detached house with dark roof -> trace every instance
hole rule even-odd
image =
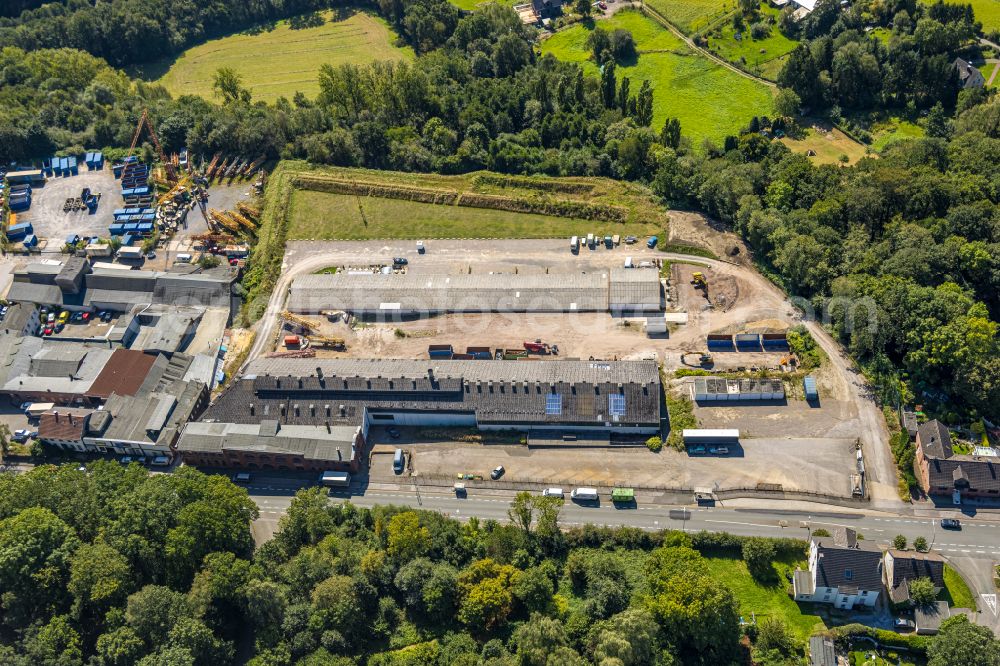
[[[944,586],[944,560],[942,556],[936,553],[928,552],[905,551],[890,549],[885,553],[884,562],[885,582],[891,601],[896,604],[902,604],[910,602],[909,583],[920,578],[926,578],[930,580],[938,593]]]
[[[856,531],[848,528],[838,528],[833,537],[812,538],[810,542],[808,571],[798,570],[793,575],[794,600],[799,601],[830,604],[839,609],[851,609],[857,606],[874,607],[883,588],[882,552],[876,545],[858,539]]]
[[[972,454],[955,454],[948,429],[936,419],[921,425],[918,429],[916,439],[915,473],[922,489],[929,495],[950,495],[955,504],[960,504],[964,497],[990,497],[1000,499],[1000,460],[995,449],[986,447],[976,448]]]

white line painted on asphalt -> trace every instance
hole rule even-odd
[[[731,521],[711,520],[707,520],[704,522],[714,523],[729,524],[747,526],[763,527],[772,528],[776,528],[776,525],[763,524],[753,523],[748,523]]]
[[[994,615],[998,615],[997,594],[987,594],[983,593],[981,596]]]

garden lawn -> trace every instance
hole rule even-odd
[[[952,608],[967,608],[975,611],[977,607],[975,597],[966,583],[958,572],[950,566],[945,565],[944,572],[944,580],[945,586],[939,595],[939,599],[948,601]]]
[[[794,50],[798,43],[782,34],[776,25],[771,26],[770,34],[765,39],[753,40],[750,35],[749,24],[740,32],[740,39],[736,38],[737,31],[733,28],[732,21],[727,21],[708,34],[708,48],[723,58],[739,65],[756,74],[776,78],[777,72],[772,68],[765,67],[772,61],[782,57]],[[777,20],[778,10],[765,4],[760,10],[761,18],[772,16]]]
[[[703,30],[714,22],[737,8],[736,0],[648,0],[644,3],[688,35]]]
[[[649,80],[653,87],[654,109],[652,128],[659,131],[667,117],[678,117],[683,132],[697,146],[706,138],[720,144],[726,135],[735,134],[755,116],[773,115],[773,97],[767,87],[737,74],[692,52],[679,40],[652,20],[638,13],[625,11],[597,24],[607,29],[625,28],[633,32],[640,54],[635,62],[616,67],[616,78],[630,77],[632,91],[638,91],[643,80]],[[588,75],[599,76],[598,67],[591,60],[586,44],[590,28],[582,24],[577,24],[559,32],[541,44],[543,53],[551,53],[561,60],[581,63]]]
[[[968,0],[968,4],[972,5],[976,19],[983,24],[983,32],[989,34],[991,31],[1000,30],[1000,1],[996,0]]]
[[[775,563],[776,578],[772,585],[762,585],[753,579],[741,559],[721,557],[707,558],[710,571],[714,578],[722,582],[732,590],[740,605],[740,612],[744,621],[750,622],[752,613],[759,622],[766,617],[776,617],[783,620],[796,637],[804,642],[813,632],[826,628],[823,621],[819,616],[806,613],[800,607],[786,592],[786,588],[790,586],[785,577],[785,571],[794,571],[795,565],[806,568],[806,562],[779,561]]]
[[[919,138],[925,135],[922,127],[911,122],[892,117],[887,125],[879,124],[872,132],[876,137],[872,147],[877,153],[885,150],[888,146],[897,141],[913,138]]]
[[[254,99],[271,102],[282,96],[290,98],[298,91],[312,98],[319,92],[318,73],[321,64],[365,64],[378,60],[400,60],[413,58],[411,48],[399,48],[393,45],[396,36],[383,19],[368,13],[348,9],[344,18],[329,11],[319,14],[324,22],[318,26],[293,29],[288,21],[280,21],[273,28],[249,31],[212,40],[187,50],[169,65],[169,69],[158,79],[173,95],[196,94],[211,100],[213,96],[213,76],[219,67],[230,67],[243,76],[243,85],[251,91]]]
[[[979,71],[983,74],[985,80],[989,85],[990,78],[998,65],[995,61],[990,63],[985,63],[978,66]],[[1000,84],[1000,74],[998,74],[991,87]]]
[[[663,228],[652,224],[632,223],[621,224],[603,223],[578,219],[477,208],[414,202],[398,199],[335,194],[297,189],[292,195],[287,238],[326,240],[465,238],[548,238],[586,234],[595,230],[616,234],[643,236],[665,233]]]
[[[815,125],[805,128],[804,135],[800,138],[783,137],[780,141],[796,152],[806,153],[811,149],[815,154],[809,159],[818,164],[853,164],[866,155],[866,150],[865,146],[855,141],[838,129],[831,127]],[[844,154],[848,159],[846,163],[841,160]]]

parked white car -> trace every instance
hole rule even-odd
[[[551,488],[547,488],[543,490],[542,495],[545,497],[553,497],[564,498],[564,493],[563,488],[553,487]]]

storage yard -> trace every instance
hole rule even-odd
[[[798,318],[781,295],[737,265],[712,260],[684,259],[647,247],[645,243],[585,246],[572,253],[568,239],[527,241],[425,240],[422,252],[410,241],[290,242],[286,250],[282,307],[297,311],[255,344],[254,356],[335,358],[478,359],[484,364],[563,359],[620,360],[654,359],[663,363],[668,391],[692,399],[694,418],[702,428],[738,428],[741,434],[736,445],[685,451],[665,450],[653,459],[645,448],[616,448],[611,456],[605,445],[571,447],[574,454],[522,445],[502,446],[450,441],[439,433],[418,430],[402,433],[413,454],[413,470],[419,475],[445,479],[457,473],[481,474],[502,461],[510,480],[540,483],[630,483],[652,487],[716,486],[722,488],[772,487],[849,498],[857,487],[856,443],[862,434],[858,410],[847,382],[829,365],[815,372],[821,401],[805,402],[800,374],[781,375],[795,370],[785,333]],[[609,306],[616,274],[656,287],[658,305],[622,313]],[[687,368],[726,373],[722,376],[672,378],[673,372]],[[669,319],[666,335],[647,331],[649,316]],[[534,291],[546,294],[540,306],[522,307]],[[753,373],[767,369],[769,380],[753,380]],[[372,468],[373,481],[385,471]]]

